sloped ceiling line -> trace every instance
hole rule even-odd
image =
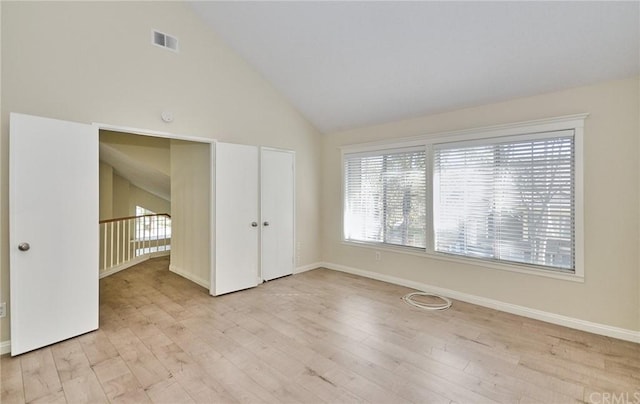
[[[112,167],[117,174],[126,179],[133,185],[167,201],[171,200],[171,181],[170,176],[145,164],[140,162],[124,153],[109,145],[101,142],[99,148],[100,160]]]

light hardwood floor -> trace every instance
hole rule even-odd
[[[522,403],[590,402],[599,403],[640,403],[640,346],[455,301],[451,310],[430,313],[407,305],[400,299],[410,289],[324,269],[316,270],[268,282],[256,288],[215,298],[209,296],[206,290],[168,271],[168,258],[156,258],[100,281],[100,330],[13,358],[4,355],[0,360],[2,390],[1,403],[85,403],[118,402],[189,403],[278,402],[288,403],[357,402],[388,403],[482,403],[489,402]]]

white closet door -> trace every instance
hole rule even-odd
[[[223,143],[215,143],[215,266],[211,277],[212,281],[210,293],[214,296],[256,286],[258,282],[259,269],[258,252],[260,227],[259,223],[258,192],[258,172],[258,147]]]
[[[99,258],[98,223],[98,129],[89,125],[18,114],[10,114],[10,230],[11,354],[15,355],[36,349],[98,328],[98,262]]]
[[[289,151],[261,148],[261,178],[262,242],[261,256],[262,268],[262,279],[269,280],[292,274],[294,265],[294,217],[295,213],[294,172],[294,153]]]

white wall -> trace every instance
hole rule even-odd
[[[301,245],[300,266],[320,262],[319,239],[319,180],[321,139],[319,133],[277,92],[224,44],[187,6],[178,2],[2,2],[1,6],[2,67],[1,130],[0,143],[2,147],[0,186],[1,221],[0,236],[0,278],[2,298],[8,300],[8,180],[7,171],[8,113],[17,112],[87,123],[96,122],[248,144],[273,146],[295,150],[297,154],[297,238]],[[180,53],[174,53],[150,44],[152,28],[180,38]],[[9,316],[0,321],[0,341],[9,340]],[[170,109],[176,118],[170,125],[159,118],[163,109]]]
[[[363,270],[373,275],[389,276],[556,314],[629,330],[640,330],[639,202],[639,82],[638,78],[611,82],[408,120],[331,134],[324,138],[323,187],[322,197],[323,255],[326,262]],[[374,250],[342,244],[341,163],[339,146],[378,140],[389,139],[552,117],[584,112],[590,113],[585,124],[585,282],[580,283],[498,270],[384,251],[380,261],[375,260]]]
[[[203,286],[208,287],[210,283],[211,228],[210,224],[211,196],[211,165],[210,144],[171,140],[171,193],[172,237],[170,269],[175,272]]]

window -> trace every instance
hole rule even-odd
[[[394,144],[349,146],[343,149],[344,189],[344,241],[362,244],[407,248],[415,253],[434,255],[450,259],[471,259],[480,264],[531,273],[549,272],[582,275],[582,174],[581,170],[582,132],[585,114],[442,135],[417,138]]]
[[[425,248],[426,210],[426,174],[425,147],[417,149],[392,150],[371,154],[358,154],[350,155],[345,158],[345,199],[344,236],[346,240],[381,243],[401,246]]]
[[[457,142],[434,145],[434,184],[433,189],[434,209],[434,250],[438,252],[572,270],[574,266],[574,144],[572,130],[559,133],[552,133],[534,137],[501,138],[472,142]]]

